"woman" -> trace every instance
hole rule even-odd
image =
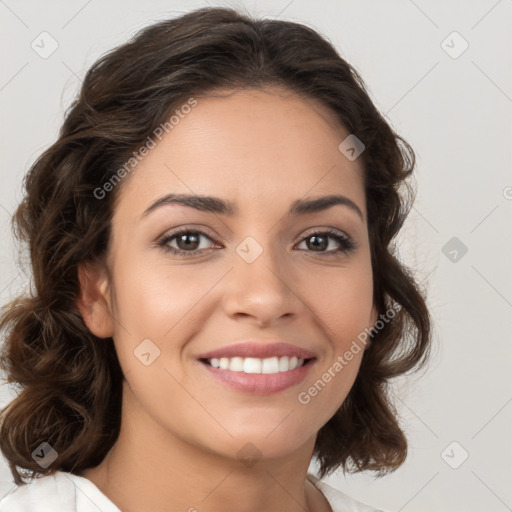
[[[385,390],[389,380],[424,364],[430,347],[430,319],[423,295],[410,272],[394,257],[392,243],[411,206],[412,197],[399,194],[414,169],[414,153],[407,143],[392,131],[372,103],[359,76],[317,32],[297,23],[255,19],[230,9],[205,8],[151,26],[95,63],[86,76],[79,96],[68,113],[58,140],[34,163],[25,180],[26,194],[14,217],[18,237],[30,244],[35,290],[6,306],[0,327],[7,333],[1,361],[9,381],[23,389],[1,414],[0,446],[18,487],[0,501],[0,510],[146,511],[374,511],[319,480],[335,470],[390,472],[405,462],[407,443]],[[307,471],[313,456],[319,462],[320,478]]]

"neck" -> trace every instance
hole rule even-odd
[[[84,471],[81,475],[90,480],[118,507],[124,512],[198,512],[205,509],[211,512],[221,512],[227,509],[242,512],[280,512],[284,510],[294,512],[331,511],[327,501],[321,494],[306,478],[314,444],[314,438],[295,452],[279,459],[268,459],[264,457],[253,461],[219,455],[211,450],[201,448],[185,439],[176,437],[139,409],[137,415],[131,415],[129,420],[123,415],[119,437],[103,461],[99,466]],[[123,401],[123,410],[127,394],[125,390]]]

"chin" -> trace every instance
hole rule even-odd
[[[288,457],[301,449],[304,449],[304,445],[310,442],[312,451],[317,432],[312,433],[309,428],[307,431],[301,431],[296,429],[284,428],[285,420],[279,427],[277,422],[273,427],[268,424],[263,425],[258,428],[253,425],[249,428],[244,429],[242,425],[236,432],[232,432],[233,438],[224,438],[223,448],[221,450],[225,456],[232,458],[236,458],[249,467],[259,460],[278,459],[282,459]],[[220,446],[213,447],[218,453]]]

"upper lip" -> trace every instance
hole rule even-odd
[[[314,358],[315,354],[308,350],[292,344],[280,341],[248,340],[249,341],[240,342],[228,345],[199,355],[197,359],[203,359],[241,357],[267,358],[275,356],[279,357],[286,356],[290,357],[295,356],[300,359],[307,359]]]

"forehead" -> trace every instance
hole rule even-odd
[[[241,212],[252,205],[270,209],[283,202],[289,204],[300,197],[340,193],[350,196],[364,210],[363,168],[360,159],[351,162],[339,151],[338,146],[349,134],[328,108],[313,100],[280,88],[219,91],[213,95],[193,97],[198,102],[175,118],[172,127],[143,158],[123,185],[116,210],[126,215],[140,215],[149,204],[160,196],[169,192],[217,196],[235,201]]]

